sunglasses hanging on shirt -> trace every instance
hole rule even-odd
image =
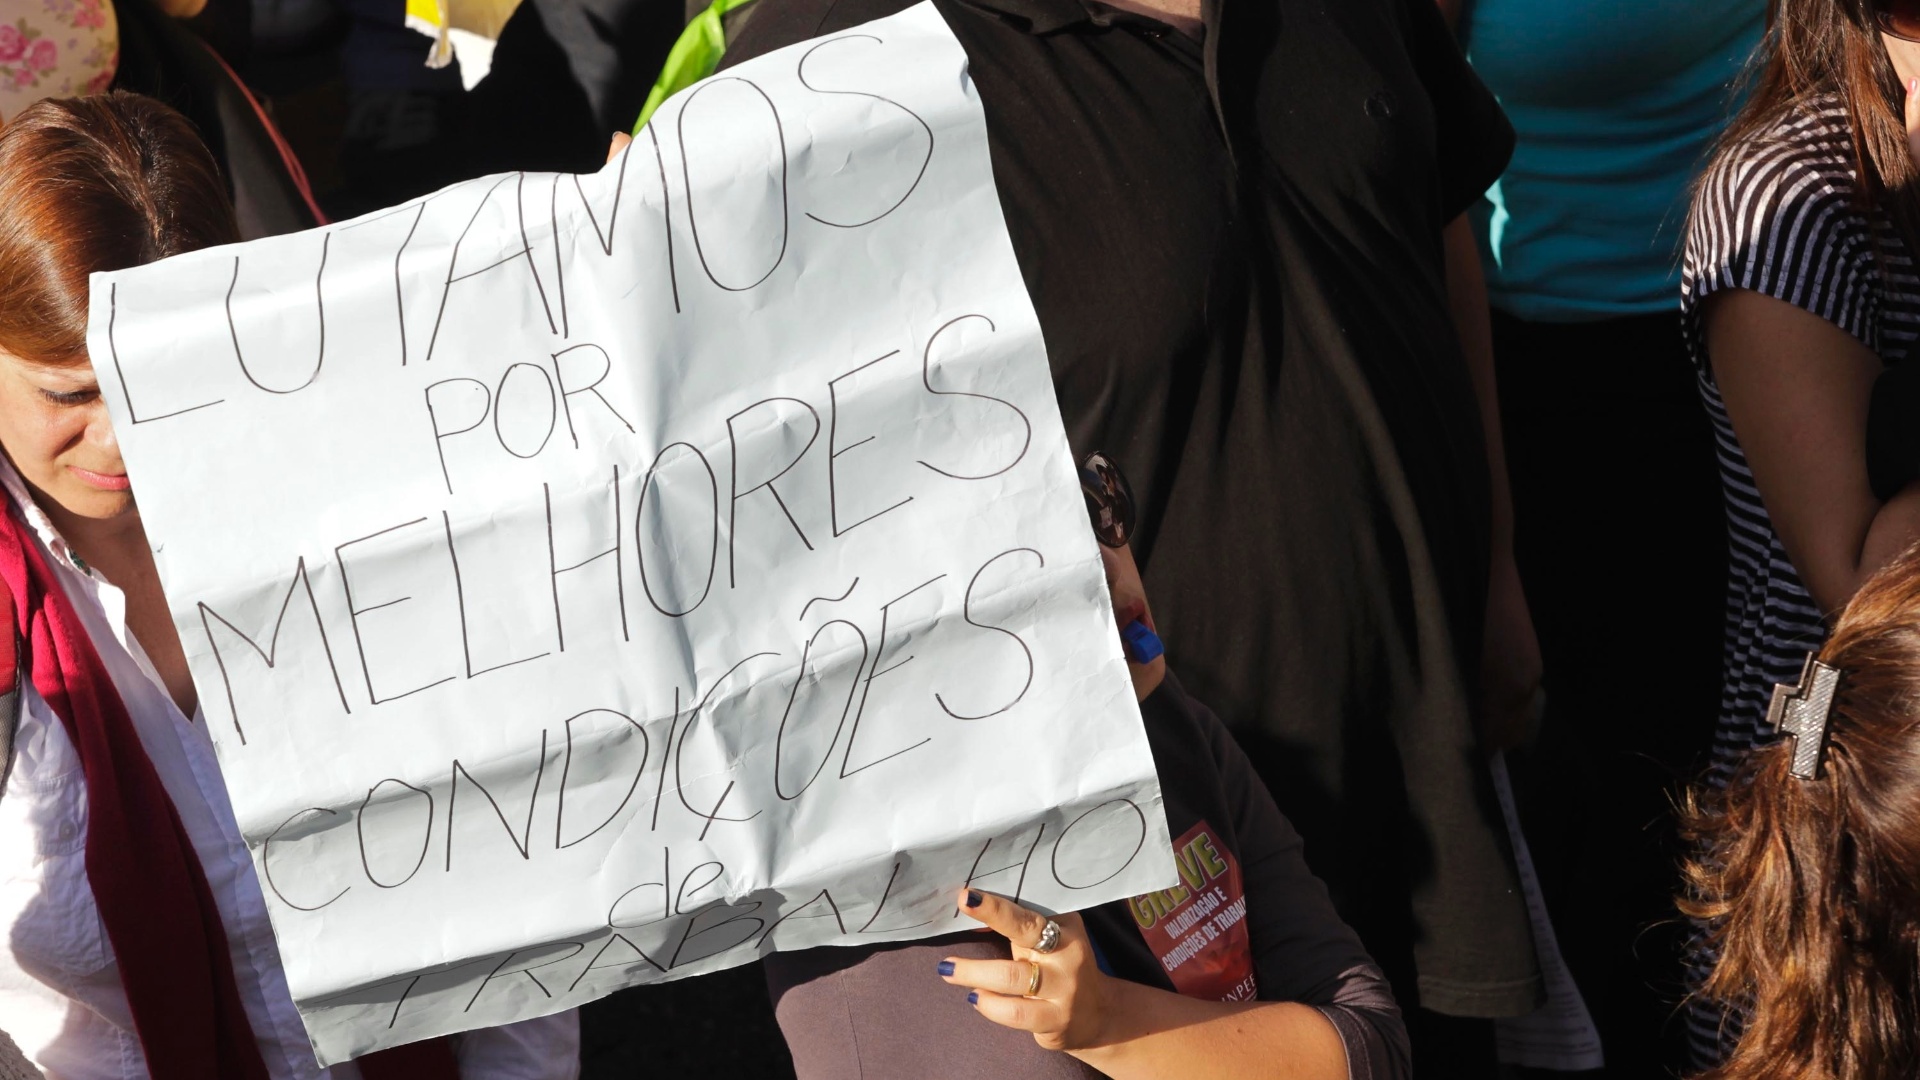
[[[1126,547],[1135,528],[1136,512],[1132,490],[1117,462],[1103,452],[1094,452],[1083,461],[1079,471],[1080,483],[1094,533],[1102,545],[1116,549]],[[1142,619],[1136,619],[1120,630],[1124,653],[1135,664],[1149,663],[1163,654],[1164,646],[1154,630]]]
[[[1085,458],[1079,469],[1080,483],[1095,535],[1105,547],[1118,548],[1126,546],[1135,527],[1135,506],[1131,488],[1117,463],[1105,453],[1096,451]]]

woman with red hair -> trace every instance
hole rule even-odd
[[[0,702],[0,1022],[38,1068],[61,1080],[155,1077],[161,1080],[383,1080],[570,1080],[578,1075],[578,1020],[569,1013],[402,1047],[327,1070],[317,1065],[284,976],[247,844],[234,819],[119,450],[85,347],[89,276],[240,238],[215,162],[183,116],[148,98],[115,94],[32,104],[0,128],[0,451],[0,662]]]

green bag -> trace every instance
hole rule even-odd
[[[724,55],[725,39],[722,19],[725,14],[753,0],[713,0],[712,4],[690,22],[669,52],[660,75],[651,90],[633,130],[636,137],[660,105],[669,97],[713,73]]]

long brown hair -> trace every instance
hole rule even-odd
[[[1685,869],[1690,895],[1681,902],[1683,912],[1707,921],[1720,956],[1704,993],[1747,1012],[1746,1028],[1729,1060],[1704,1076],[1713,1080],[1906,1080],[1920,1075],[1920,546],[1915,546],[1868,582],[1846,607],[1819,658],[1842,673],[1828,722],[1829,742],[1821,774],[1811,781],[1790,776],[1791,745],[1786,741],[1752,753],[1725,789],[1691,797],[1683,814],[1685,829],[1700,853]]]
[[[85,361],[89,274],[142,264],[185,251],[238,240],[233,213],[215,162],[190,123],[167,105],[139,95],[117,92],[88,98],[42,100],[21,111],[0,130],[0,348],[37,364],[66,365]]]
[[[1920,172],[1912,158],[1903,116],[1905,91],[1882,42],[1873,0],[1769,0],[1767,33],[1744,81],[1749,97],[1721,139],[1714,158],[1721,159],[1752,139],[1762,136],[1794,110],[1818,98],[1834,96],[1846,109],[1861,208],[1882,208],[1909,249],[1920,253]]]

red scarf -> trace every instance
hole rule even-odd
[[[267,1080],[269,1075],[238,994],[224,927],[207,879],[179,816],[143,748],[133,722],[82,622],[11,498],[0,516],[0,610],[28,646],[28,671],[35,688],[63,725],[81,760],[89,807],[85,860],[89,883],[112,948],[151,1075],[158,1080]],[[437,1039],[358,1059],[366,1080],[458,1078],[448,1041]],[[0,686],[15,686],[18,659],[15,641],[0,631]]]

